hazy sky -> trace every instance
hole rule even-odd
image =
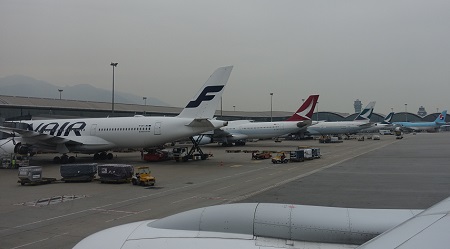
[[[375,112],[385,114],[391,111],[405,111],[405,102],[409,112],[416,112],[422,104],[429,113],[449,108],[450,70],[450,0],[311,0],[307,1],[297,0],[143,0],[139,1],[107,0],[0,0],[0,77],[18,74],[30,76],[60,86],[66,86],[84,83],[111,90],[112,80],[112,61],[117,62],[115,90],[155,97],[173,106],[183,107],[218,66],[235,65],[223,97],[223,109],[228,110],[261,111],[270,110],[270,92],[273,92],[273,111],[295,111],[303,98],[315,93],[320,94],[319,110],[353,113],[353,100],[360,99],[364,104],[376,100]],[[55,99],[60,94],[55,89]]]

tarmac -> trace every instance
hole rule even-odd
[[[200,207],[235,202],[265,202],[365,208],[407,208],[418,209],[427,208],[450,195],[450,133],[419,133],[415,135],[408,134],[400,141],[389,135],[381,136],[381,140],[346,140],[342,143],[330,144],[319,144],[317,140],[303,141],[285,141],[278,143],[271,141],[253,142],[241,147],[224,148],[214,145],[202,146],[203,151],[215,155],[207,160],[183,162],[168,161],[153,163],[141,161],[139,152],[117,153],[113,161],[101,161],[97,163],[124,163],[136,166],[149,165],[157,180],[154,187],[134,186],[130,183],[118,184],[103,184],[98,181],[74,183],[57,182],[43,185],[23,186],[17,183],[17,170],[0,169],[0,248],[71,248],[84,237],[101,230],[122,224],[149,219],[156,219],[180,212]],[[251,160],[251,153],[243,153],[242,150],[259,150],[282,151],[294,150],[298,146],[313,146],[321,149],[322,158],[295,163],[272,164],[270,160]],[[52,154],[41,154],[32,159],[31,165],[43,166],[43,177],[61,178],[58,165],[51,164]],[[93,162],[90,156],[78,154],[77,163],[88,163]],[[241,150],[241,152],[227,153],[226,150]]]

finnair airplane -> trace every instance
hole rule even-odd
[[[391,128],[392,129],[394,127],[392,123],[391,123],[393,115],[396,113],[392,112],[386,116],[382,122],[379,122],[372,125],[371,127],[367,128],[361,130],[361,132],[378,132],[383,129],[387,129]]]
[[[55,151],[63,154],[63,156],[54,158],[54,162],[73,162],[76,157],[66,155],[70,152],[94,154],[94,159],[113,159],[113,154],[106,151],[118,148],[149,148],[225,126],[227,122],[213,119],[225,86],[232,70],[232,66],[217,68],[200,90],[177,117],[164,117],[146,116],[99,118],[42,120],[28,120],[7,123],[13,127],[0,126],[0,131],[14,136],[0,141],[0,152],[26,154],[41,151]]]
[[[110,228],[91,235],[79,242],[73,249],[95,249],[99,248],[118,249],[156,248],[165,249],[208,249],[212,248],[231,249],[297,248],[346,249],[350,248],[365,249],[403,249],[448,248],[450,244],[450,237],[448,233],[450,229],[450,197],[425,210],[393,209],[364,209],[265,203],[242,203],[221,205],[201,208],[177,214],[157,220],[149,220],[132,223]]]
[[[445,120],[447,114],[447,110],[445,110],[441,112],[441,114],[432,122],[393,122],[394,125],[404,130],[417,131],[437,131],[441,126],[446,124]]]
[[[328,122],[320,121],[308,127],[306,133],[310,135],[328,135],[349,134],[353,134],[358,132],[365,128],[371,127],[370,118],[373,112],[374,108],[376,102],[374,101],[369,103],[353,121],[344,121]]]
[[[268,139],[298,132],[311,124],[311,118],[315,107],[319,97],[319,95],[310,95],[293,115],[285,121],[269,122],[252,122],[247,120],[229,121],[227,126],[215,130],[212,140],[214,142],[218,142],[224,145],[232,145],[233,142],[236,145],[245,145],[246,139]]]

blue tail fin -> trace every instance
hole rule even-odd
[[[447,114],[447,110],[445,110],[441,112],[441,115],[440,113],[434,122],[436,123],[443,124],[445,123],[446,116]]]
[[[354,120],[357,121],[367,120],[367,122],[371,118],[374,108],[376,102],[374,101],[370,102],[361,112]]]

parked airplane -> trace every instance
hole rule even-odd
[[[446,124],[445,120],[447,114],[447,110],[445,110],[441,112],[441,114],[432,122],[393,122],[394,125],[404,130],[415,131],[437,131],[441,126]]]
[[[367,132],[369,133],[374,132],[378,132],[383,129],[388,130],[393,128],[393,124],[391,123],[393,115],[396,113],[392,112],[386,116],[382,122],[379,122],[372,125],[371,127],[367,128],[361,130],[361,132]]]
[[[369,103],[353,121],[340,121],[332,122],[320,121],[311,125],[307,129],[306,134],[313,135],[330,135],[347,134],[351,134],[356,133],[360,131],[365,128],[371,127],[372,123],[370,123],[370,118],[373,112],[374,108],[376,102],[374,101]]]
[[[98,248],[121,249],[154,248],[175,249],[175,248],[198,249],[220,248],[224,249],[303,248],[314,248],[329,249],[333,248],[384,249],[401,249],[448,248],[450,241],[448,234],[450,230],[450,197],[425,210],[387,209],[366,209],[312,206],[268,203],[242,203],[221,205],[201,208],[188,211],[157,220],[149,220],[122,225],[101,231],[87,237],[77,244],[73,249],[94,249]]]
[[[227,126],[214,130],[214,134],[212,137],[211,142],[218,142],[224,145],[232,145],[233,142],[236,145],[245,145],[246,139],[268,139],[298,132],[311,124],[311,118],[316,104],[319,97],[319,95],[310,95],[293,115],[285,121],[269,122],[254,122],[246,120],[229,121]]]
[[[0,141],[0,151],[8,153],[26,154],[38,151],[55,151],[63,154],[63,157],[55,157],[54,161],[73,162],[75,157],[68,157],[66,152],[95,153],[94,159],[112,159],[113,155],[106,151],[118,148],[149,148],[211,130],[224,126],[228,122],[212,119],[217,108],[222,94],[231,72],[232,66],[217,68],[204,85],[177,117],[164,117],[146,116],[99,118],[40,120],[28,120],[5,123],[14,127],[0,126],[0,131],[14,136]]]

